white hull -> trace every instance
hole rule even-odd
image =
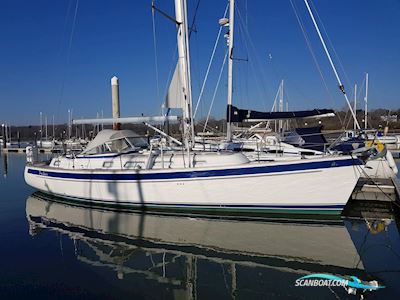
[[[335,213],[339,213],[347,202],[359,178],[361,171],[357,161],[347,157],[332,157],[286,162],[276,162],[264,164],[258,163],[226,167],[181,169],[119,170],[73,170],[61,169],[45,166],[37,166],[27,165],[25,172],[25,179],[28,184],[41,191],[59,196],[109,205],[116,205],[159,207],[159,206],[183,209],[213,209],[285,211],[301,212],[308,211]]]

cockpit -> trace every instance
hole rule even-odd
[[[80,153],[80,155],[91,155],[125,153],[139,150],[148,148],[148,144],[146,140],[142,137],[138,135],[134,132],[130,130],[107,130],[100,131],[98,134],[88,145],[85,150]]]

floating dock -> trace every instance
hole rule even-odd
[[[5,153],[24,153],[26,152],[26,148],[2,148],[1,151]],[[57,148],[38,148],[38,152],[41,153],[60,153],[64,150]]]
[[[400,150],[390,150],[390,151],[392,154],[393,158],[398,159],[400,158]]]
[[[397,179],[363,179],[361,178],[358,182],[352,194],[351,200],[375,201],[386,202],[395,202],[400,203],[400,185]]]
[[[360,179],[355,188],[350,199],[342,212],[342,216],[351,216],[351,218],[372,219],[383,219],[385,218],[390,219],[395,211],[400,211],[400,187],[398,179],[394,178],[395,179]]]

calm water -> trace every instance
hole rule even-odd
[[[354,207],[352,216],[342,220],[321,222],[285,220],[234,220],[152,215],[135,212],[120,212],[75,206],[49,200],[26,185],[23,179],[24,155],[13,154],[7,157],[8,175],[0,178],[0,299],[167,299],[273,299],[360,299],[362,291],[358,290],[356,295],[349,295],[343,287],[295,287],[295,279],[314,273],[327,273],[344,277],[355,276],[365,281],[376,280],[387,288],[376,291],[364,292],[364,299],[400,299],[400,242],[399,233],[400,223],[398,212],[380,206],[374,209]],[[3,155],[0,173],[4,173],[5,160]],[[358,218],[361,213],[368,218]]]

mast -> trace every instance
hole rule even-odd
[[[40,141],[42,141],[43,133],[43,115],[41,111],[40,113]]]
[[[187,89],[188,93],[190,124],[190,132],[192,145],[191,146],[193,147],[195,143],[195,128],[194,124],[193,107],[192,93],[191,76],[190,54],[189,47],[189,36],[190,34],[188,29],[188,25],[187,2],[186,0],[183,1],[184,5],[184,14],[185,34],[186,52],[187,72],[186,74],[188,79],[187,81],[188,85]]]
[[[356,125],[357,121],[356,117],[357,101],[357,84],[355,84],[354,89],[354,112],[355,116],[353,124],[354,124],[353,128],[355,132],[357,129],[357,123]]]
[[[48,139],[48,122],[47,115],[45,115],[45,138],[47,142]]]
[[[71,118],[72,120],[71,115],[71,111],[72,110],[68,109],[68,139],[72,138],[71,137]]]
[[[228,45],[229,49],[228,51],[229,55],[228,60],[228,96],[227,100],[228,108],[227,131],[227,140],[232,141],[231,115],[232,98],[233,84],[233,56],[234,34],[234,0],[229,0],[229,26]]]
[[[101,117],[103,120],[104,116],[104,112],[102,108],[101,113]],[[104,130],[104,124],[102,121],[101,126],[101,130]]]
[[[85,139],[84,126],[84,124],[82,124],[81,127],[81,133],[82,139]]]
[[[8,125],[8,130],[9,142],[11,145],[12,141],[12,136],[11,129],[11,125]]]
[[[55,118],[53,114],[52,119],[52,135],[54,141],[55,139]]]
[[[369,77],[367,72],[366,74],[366,82],[365,99],[364,97],[365,105],[365,114],[364,118],[365,122],[365,130],[367,129],[368,123],[368,93]]]
[[[186,0],[175,0],[175,11],[177,27],[178,28],[177,33],[178,59],[179,77],[182,84],[184,97],[183,98],[183,113],[185,146],[188,151],[190,150],[190,141],[194,142],[194,130],[192,114],[192,101],[190,77],[189,49],[188,38],[187,13]]]
[[[277,109],[278,106],[277,101],[277,97],[275,97],[274,104],[274,112],[275,112],[279,111]],[[277,120],[274,120],[274,130],[276,134],[278,130],[277,121]],[[278,89],[278,93],[277,95],[281,94],[280,93],[280,85]]]
[[[283,92],[284,80],[281,80],[280,88],[279,95],[280,93],[279,104],[279,111],[281,112],[285,111],[283,109]],[[281,120],[279,120],[279,132],[282,133],[283,129],[283,121]]]
[[[289,119],[287,119],[286,122],[286,130],[289,130]],[[286,102],[286,112],[290,111],[289,110],[289,104],[287,100]]]

